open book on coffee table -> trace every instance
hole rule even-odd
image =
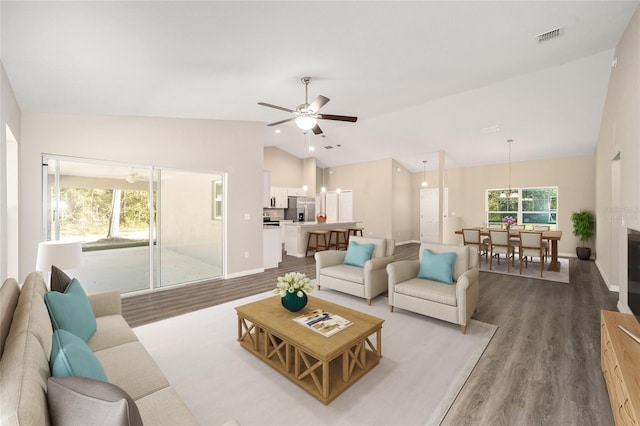
[[[331,336],[348,327],[354,323],[336,314],[324,311],[320,309],[317,309],[311,312],[292,319],[296,322],[318,333],[327,337]]]

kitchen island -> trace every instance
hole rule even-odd
[[[347,229],[356,226],[360,221],[349,221],[347,222],[327,222],[323,223],[315,222],[293,222],[281,224],[284,228],[285,250],[285,254],[301,258],[306,257],[306,249],[308,236],[308,232],[314,230],[324,230],[329,231],[333,229]]]

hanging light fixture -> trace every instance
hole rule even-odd
[[[326,169],[322,168],[322,184],[321,191],[322,193],[326,193],[327,187],[326,189],[324,176],[325,174],[325,170]]]
[[[517,191],[513,192],[512,188],[511,187],[511,144],[513,141],[512,139],[508,139],[507,142],[509,145],[509,161],[508,168],[509,174],[508,178],[509,186],[508,191],[508,197],[511,198],[518,198],[518,195],[519,196]],[[500,198],[506,198],[507,196],[503,191],[500,195]]]
[[[423,180],[421,186],[423,187],[427,187],[428,185],[428,183],[426,179],[426,166],[427,160],[423,160]]]

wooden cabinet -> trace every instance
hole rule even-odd
[[[640,325],[633,315],[601,310],[601,367],[608,390],[613,415],[616,425],[638,425],[640,420],[640,344],[625,333],[618,326],[620,325],[640,337]]]

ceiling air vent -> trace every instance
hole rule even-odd
[[[557,28],[552,30],[538,35],[536,36],[538,43],[541,43],[559,37],[562,33],[563,27],[559,27]]]
[[[327,145],[323,147],[328,150],[333,149],[333,146],[329,145]]]

